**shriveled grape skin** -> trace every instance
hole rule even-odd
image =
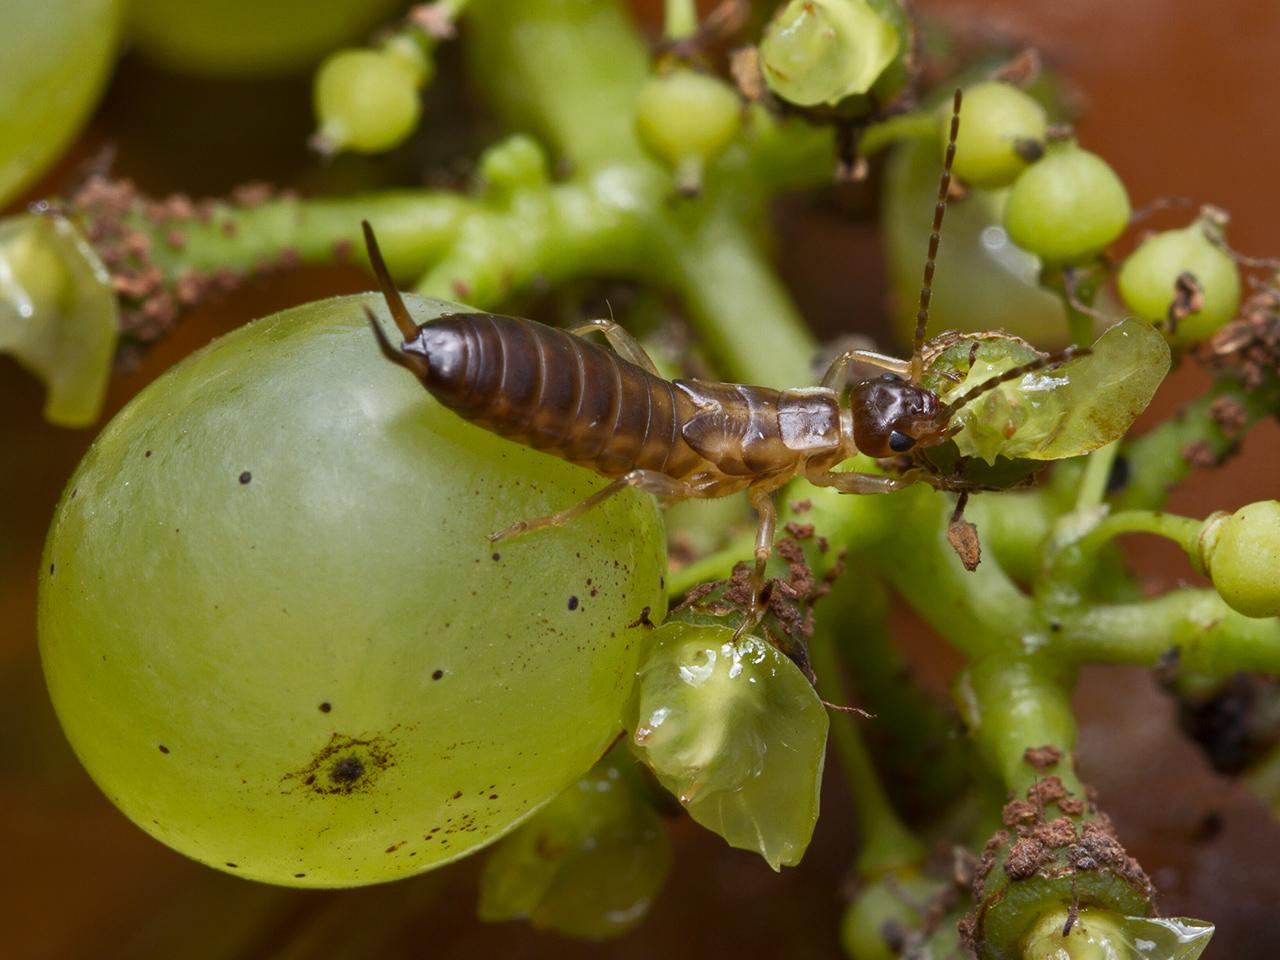
[[[628,492],[569,525],[492,547],[486,533],[575,502],[603,481],[588,472],[486,433],[435,404],[411,375],[382,358],[360,310],[371,296],[326,301],[278,314],[217,341],[146,390],[105,429],[67,487],[47,543],[40,597],[41,650],[53,701],[73,746],[100,787],[139,825],[173,847],[214,866],[254,879],[309,886],[342,886],[392,879],[456,858],[506,832],[587,770],[616,736],[646,630],[633,624],[644,607],[660,609],[664,561],[660,523],[651,498]],[[418,321],[453,307],[411,297]]]

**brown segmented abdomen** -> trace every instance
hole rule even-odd
[[[638,468],[683,478],[704,462],[682,439],[679,426],[694,413],[691,402],[662,379],[583,338],[533,321],[483,313],[446,315],[424,325],[414,343],[428,359],[423,381],[433,395],[462,416],[499,434],[615,478]]]

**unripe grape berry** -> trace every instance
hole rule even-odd
[[[487,148],[479,160],[480,176],[488,191],[499,196],[506,196],[520,189],[536,188],[549,180],[549,162],[545,151],[537,141],[523,134],[515,134]]]
[[[1047,116],[1043,107],[1025,92],[1009,84],[994,81],[978,84],[965,90],[962,121],[958,133],[953,170],[963,180],[978,187],[995,188],[1010,185],[1027,166],[1027,161],[1019,150],[1019,144],[1042,144],[1047,132]],[[940,110],[940,141],[944,151],[948,142],[952,113],[949,100]]]
[[[656,158],[676,171],[682,189],[697,190],[703,168],[727,147],[739,130],[741,122],[741,105],[735,92],[721,79],[686,68],[677,69],[651,76],[640,89],[636,104],[636,129],[641,142]]]
[[[1128,224],[1131,208],[1126,189],[1112,168],[1097,155],[1082,149],[1071,140],[1049,146],[1044,157],[1026,169],[1011,188],[1004,214],[1004,224],[1013,242],[1050,263],[1071,264],[1091,258],[1119,237]]]
[[[493,546],[488,533],[579,501],[604,481],[582,468],[487,433],[435,402],[412,376],[382,357],[363,313],[366,306],[386,314],[381,296],[365,295],[310,303],[240,328],[177,365],[132,400],[103,432],[70,481],[49,532],[39,598],[40,649],[51,697],[70,743],[104,792],[144,829],[189,856],[244,877],[299,886],[350,886],[407,876],[456,858],[510,830],[584,774],[619,733],[646,632],[637,617],[662,609],[665,560],[660,519],[651,498],[632,492],[611,498],[568,524]],[[407,306],[418,323],[460,308],[410,295]]]
[[[894,25],[879,15],[866,0],[791,0],[768,24],[759,48],[761,70],[771,91],[782,99],[800,106],[833,105],[847,97],[867,92],[898,54],[902,42]]]
[[[417,125],[421,110],[416,71],[404,58],[381,51],[360,49],[340,51],[328,58],[317,72],[314,89],[314,105],[319,125],[318,139],[328,151],[349,150],[361,153],[376,153],[391,149],[405,139]]]
[[[1206,520],[1200,540],[1201,561],[1220,596],[1231,608],[1246,616],[1258,618],[1280,616],[1280,501],[1270,500],[1248,504],[1229,516],[1219,514]]]
[[[1122,265],[1117,278],[1117,285],[1127,307],[1137,315],[1152,322],[1165,320],[1176,297],[1176,287],[1179,276],[1185,272],[1193,276],[1202,296],[1200,309],[1179,320],[1173,332],[1173,339],[1177,344],[1204,340],[1235,315],[1240,303],[1241,288],[1238,268],[1228,253],[1212,242],[1210,232],[1220,232],[1221,228],[1210,219],[1202,218],[1184,228],[1166,231],[1149,237]]]

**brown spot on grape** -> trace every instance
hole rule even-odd
[[[239,484],[246,485],[250,483],[252,479],[252,475],[250,471],[246,470],[239,475]]]
[[[380,773],[394,765],[394,743],[383,737],[358,738],[334,732],[325,746],[316,753],[304,768],[288,774],[282,779],[295,780],[317,795],[346,795],[370,790],[377,781]]]
[[[461,790],[457,790],[452,796],[451,799],[455,800],[459,799],[463,796],[463,792]]]
[[[49,568],[49,572],[50,576],[54,575],[55,568],[55,564],[51,563]]]
[[[229,868],[236,869],[238,868],[238,864],[233,862],[225,862],[225,866]]]
[[[152,455],[152,450],[146,450],[144,454],[144,458],[150,458]]]
[[[304,873],[295,873],[294,876],[296,878],[303,878],[307,875]]]
[[[328,714],[331,711],[332,707],[330,703],[326,701],[321,703],[319,707],[320,712]]]
[[[444,674],[444,671],[440,669],[434,670],[431,676],[433,680],[441,680]]]
[[[570,596],[568,599],[567,606],[570,611],[576,610],[580,604],[577,596]]]
[[[492,555],[492,561],[499,561],[501,556],[499,552],[494,552]]]
[[[158,747],[159,751],[163,754],[169,754],[170,752],[169,748],[163,744],[159,744]]]

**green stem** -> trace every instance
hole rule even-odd
[[[921,862],[926,852],[924,845],[905,824],[894,809],[877,773],[858,725],[863,722],[846,713],[831,713],[830,729],[845,778],[857,812],[863,844],[857,862],[859,876],[867,880],[885,872]],[[847,690],[841,679],[840,665],[831,631],[825,630],[809,647],[818,681],[818,692],[828,702],[843,704],[848,702]]]
[[[939,138],[939,122],[937,117],[932,111],[915,111],[896,115],[869,126],[863,133],[858,144],[859,153],[864,156],[870,156],[888,147],[906,141],[925,141]]]
[[[1230,609],[1212,589],[1181,589],[1143,602],[1083,607],[1062,617],[1055,645],[1062,655],[1078,662],[1087,662],[1155,666],[1174,650],[1185,669],[1221,675],[1240,670],[1280,674],[1280,618],[1249,618]]]
[[[744,218],[727,209],[728,200],[717,202],[709,216],[683,230],[668,228],[657,244],[668,252],[670,269],[664,271],[680,294],[704,345],[726,379],[778,387],[804,385],[814,381],[812,362],[818,348],[789,295],[747,229]]]
[[[370,220],[394,276],[401,279],[419,275],[429,262],[440,257],[477,206],[472,200],[448,192],[399,190],[334,199],[275,199],[250,207],[216,204],[207,223],[192,218],[176,226],[171,220],[158,225],[137,214],[129,225],[150,239],[154,260],[170,281],[187,271],[211,272],[223,269],[247,273],[291,255],[304,263],[332,263],[347,255],[363,258],[360,220]],[[170,242],[171,235],[181,243],[177,248]]]
[[[1273,378],[1259,390],[1248,390],[1232,379],[1220,379],[1207,395],[1189,404],[1177,415],[1165,420],[1142,437],[1126,443],[1124,454],[1128,458],[1130,479],[1126,488],[1112,500],[1118,508],[1158,508],[1166,499],[1170,491],[1185,479],[1195,468],[1185,455],[1192,444],[1203,442],[1214,457],[1223,458],[1238,447],[1246,431],[1259,421],[1274,414],[1280,406],[1280,380]],[[1240,429],[1227,433],[1214,415],[1216,402],[1237,405],[1244,417]]]
[[[696,33],[698,26],[698,18],[695,0],[665,0],[664,7],[664,29],[663,36],[666,41],[673,42],[680,41],[691,37]]]
[[[628,12],[619,1],[569,2],[562,0],[474,0],[468,15],[468,44],[476,80],[512,130],[533,132],[577,170],[592,170],[617,161],[642,161],[644,156],[634,131],[634,103],[638,90],[649,73],[649,53],[639,37]]]
[[[1087,459],[1085,471],[1080,483],[1075,506],[1077,510],[1088,509],[1102,503],[1112,468],[1119,450],[1119,440],[1110,443],[1094,451]]]
[[[1028,788],[1046,775],[1044,770],[1027,761],[1027,749],[1051,745],[1063,759],[1051,770],[1077,798],[1085,795],[1069,759],[1075,746],[1076,728],[1070,704],[1071,673],[1057,670],[1045,657],[1009,657],[1002,655],[975,660],[958,682],[956,695],[960,709],[987,764],[999,775],[1007,790],[1015,797],[1026,797]]]

